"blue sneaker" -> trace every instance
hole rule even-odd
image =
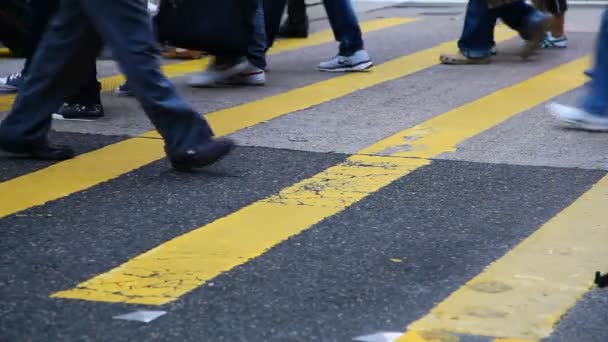
[[[5,93],[15,93],[19,91],[23,84],[24,78],[21,73],[14,73],[16,74],[11,74],[6,77],[0,78],[0,92]]]

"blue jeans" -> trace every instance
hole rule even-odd
[[[0,125],[0,139],[4,144],[25,145],[38,145],[46,143],[47,135],[51,127],[52,114],[62,103],[64,94],[80,84],[89,63],[94,61],[100,50],[102,40],[110,47],[117,62],[129,81],[130,86],[148,116],[165,140],[165,147],[168,155],[185,151],[210,139],[212,132],[206,121],[177,94],[175,88],[161,73],[159,52],[152,31],[145,3],[131,0],[62,0],[60,8],[48,27],[32,59],[30,70],[9,114]]]
[[[345,56],[349,56],[364,48],[361,30],[355,13],[350,0],[322,0],[336,40],[340,43],[339,54]],[[266,16],[266,30],[268,47],[272,46],[280,27],[282,17],[286,4],[287,0],[264,0],[264,8]]]
[[[30,6],[32,15],[31,36],[31,50],[22,72],[25,76],[29,71],[33,54],[37,48],[50,20],[58,10],[60,1],[58,0],[30,0]],[[100,95],[101,85],[97,80],[97,69],[95,60],[92,60],[87,63],[86,71],[84,72],[86,76],[80,86],[76,88],[75,92],[67,95],[64,101],[69,103],[92,104],[100,103]]]
[[[593,69],[593,76],[587,87],[587,92],[580,100],[580,106],[585,110],[590,113],[602,116],[608,116],[608,10],[604,10],[603,17],[599,32],[594,64]]]
[[[528,39],[530,35],[530,27],[543,18],[542,13],[527,4],[522,0],[498,8],[488,9],[487,0],[469,0],[465,17],[465,21],[463,30],[458,46],[462,54],[470,58],[481,58],[490,56],[492,47],[495,45],[494,40],[494,28],[498,18],[502,19],[509,27],[518,32],[523,39]]]

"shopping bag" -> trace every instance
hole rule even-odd
[[[161,44],[173,46],[181,48],[204,51],[214,55],[225,54],[244,55],[252,39],[254,28],[254,18],[257,0],[162,0],[157,13],[153,20],[157,36]]]

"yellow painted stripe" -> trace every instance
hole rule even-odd
[[[328,43],[333,41],[334,37],[331,30],[325,30],[309,35],[308,39],[296,39],[278,40],[271,50],[269,51],[269,55],[275,55],[281,53]],[[163,72],[169,79],[186,75],[202,70],[208,64],[209,58],[204,58],[201,60],[194,60],[165,65],[161,68]],[[360,23],[362,32],[367,33],[400,25],[413,22],[417,20],[416,18],[381,18]],[[100,79],[102,86],[102,91],[112,91],[125,81],[124,75],[115,75]],[[15,99],[15,95],[6,95],[0,97],[0,112],[9,111]]]
[[[11,193],[15,196],[0,198],[0,218],[86,189],[124,174],[164,157],[161,141],[150,141],[140,142],[138,138],[132,138],[79,156],[71,160],[58,163],[51,167],[0,183],[0,193]],[[373,72],[347,74],[278,95],[216,112],[206,115],[218,136],[229,134],[241,129],[296,111],[311,107],[384,82],[406,76],[434,65],[438,59],[438,53],[446,49],[453,48],[455,42],[450,42],[391,61],[376,67]],[[513,31],[496,30],[496,40],[501,41],[514,37]],[[142,156],[130,159],[123,156],[129,156],[134,146]],[[32,184],[44,184],[44,192]],[[147,137],[158,136],[155,132],[143,135]]]
[[[584,78],[579,76],[589,59],[585,58],[561,66],[516,85],[504,89],[441,115],[422,124],[406,130],[366,148],[343,162],[236,212],[167,242],[141,255],[110,271],[78,285],[76,288],[55,293],[53,297],[98,301],[161,305],[176,299],[222,273],[264,253],[275,245],[348,207],[416,169],[429,164],[431,157],[453,150],[458,143],[523,111],[583,84]],[[392,71],[399,70],[399,66],[389,64]],[[489,102],[495,104],[491,109],[485,106]],[[410,155],[406,151],[411,149],[417,154]],[[381,151],[383,155],[367,155]],[[420,158],[403,158],[422,155]]]
[[[12,55],[11,51],[7,48],[0,48],[0,57],[8,57],[12,56]]]
[[[453,333],[510,338],[497,341],[529,341],[549,337],[557,322],[592,286],[594,272],[606,266],[608,255],[606,244],[608,240],[608,177],[605,178],[525,240],[439,304],[428,315],[408,327],[413,331],[449,331]]]

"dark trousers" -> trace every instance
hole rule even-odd
[[[184,151],[209,139],[213,133],[201,115],[195,112],[176,92],[175,87],[161,74],[159,52],[153,36],[145,2],[130,0],[62,0],[59,10],[49,25],[38,48],[33,56],[29,73],[10,113],[0,125],[0,140],[6,144],[44,144],[52,121],[51,116],[61,103],[65,92],[80,84],[90,62],[95,60],[103,42],[111,48],[118,63],[128,80],[134,93],[152,122],[165,140],[167,154]]]
[[[23,74],[29,73],[33,53],[39,45],[43,35],[50,21],[59,8],[60,0],[30,0],[30,4],[32,16],[30,51],[23,70]],[[100,102],[100,95],[101,85],[97,80],[96,60],[90,60],[84,70],[84,77],[82,83],[75,88],[74,91],[66,96],[65,102],[72,103],[91,104]]]

